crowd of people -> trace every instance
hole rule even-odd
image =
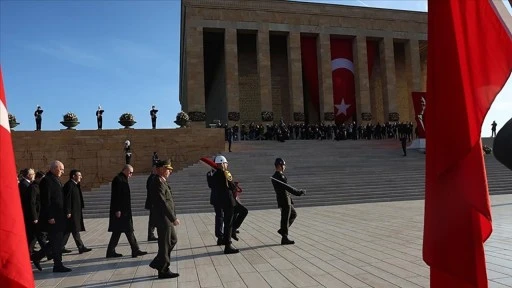
[[[68,272],[72,270],[63,264],[62,254],[72,252],[65,247],[71,234],[80,254],[92,251],[81,240],[80,234],[85,228],[82,210],[85,206],[81,187],[82,175],[79,169],[70,170],[68,181],[63,186],[60,179],[64,174],[64,164],[57,160],[50,163],[48,172],[36,172],[31,168],[24,169],[20,172],[18,184],[24,216],[28,247],[32,262],[39,271],[43,270],[40,263],[44,257],[53,261],[53,272]],[[148,241],[158,241],[158,253],[148,266],[158,271],[158,279],[177,278],[180,274],[170,271],[170,255],[177,243],[178,237],[175,227],[181,224],[177,217],[172,191],[168,179],[173,170],[170,160],[159,160],[155,151],[152,158],[153,169],[147,180],[147,196],[145,206],[150,212],[148,223]],[[224,254],[240,253],[232,244],[232,240],[239,241],[239,229],[247,216],[249,210],[241,204],[241,196],[242,190],[228,169],[228,162],[225,156],[219,155],[213,158],[210,170],[207,174],[207,183],[211,191],[210,202],[215,212],[215,235],[217,239],[217,245],[225,245]],[[130,186],[129,181],[134,171],[133,166],[125,164],[121,171],[112,179],[108,231],[112,233],[106,252],[106,258],[116,258],[124,256],[116,251],[120,236],[124,233],[130,245],[132,258],[148,254],[140,249],[134,231]],[[281,245],[290,245],[295,243],[288,236],[289,228],[297,217],[291,195],[302,196],[306,192],[288,185],[284,173],[286,166],[284,159],[278,158],[274,162],[275,172],[271,177],[278,205],[281,210],[280,229],[276,232],[281,235]],[[39,245],[39,250],[35,250],[36,241]]]

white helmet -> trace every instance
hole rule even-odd
[[[226,158],[224,156],[220,155],[221,156],[217,156],[215,159],[215,163],[217,164],[226,163],[228,162]]]

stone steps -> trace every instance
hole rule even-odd
[[[424,168],[425,155],[411,150],[406,158],[401,156],[400,142],[393,140],[369,141],[309,141],[299,140],[282,143],[270,141],[252,141],[234,142],[234,153],[225,153],[229,163],[229,168],[236,181],[240,182],[243,189],[242,202],[249,210],[277,208],[276,199],[269,177],[274,173],[273,160],[278,156],[287,160],[287,168],[285,172],[291,185],[300,189],[307,189],[307,194],[303,197],[293,197],[296,207],[349,204],[373,202],[415,200],[424,198]],[[209,202],[210,192],[206,182],[206,175],[208,168],[198,162],[172,175],[169,179],[176,204],[177,213],[211,212],[212,208]],[[485,157],[490,194],[511,194],[512,181],[511,172],[489,155]],[[84,193],[86,205],[84,212],[85,218],[107,217],[110,203],[110,183]],[[132,193],[132,208],[134,215],[145,215],[149,212],[143,209],[146,197],[146,183],[147,175],[136,175],[129,180]]]

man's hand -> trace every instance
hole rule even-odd
[[[122,217],[121,216],[121,211],[117,211],[116,213],[115,211],[115,216],[118,218]]]
[[[181,220],[177,219],[172,223],[175,227],[176,226],[180,225],[180,221]]]
[[[53,218],[51,219],[49,219],[48,222],[50,224],[55,224],[55,219]]]
[[[71,214],[67,214],[67,217],[68,219],[71,218]]]
[[[306,194],[306,191],[301,189],[300,191],[299,189],[300,196],[302,196]]]
[[[33,221],[34,224],[37,224],[38,222],[37,218],[36,220]]]

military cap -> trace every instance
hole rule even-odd
[[[161,160],[156,163],[156,167],[159,168],[163,167],[167,169],[171,169],[172,171],[173,167],[171,165],[171,160],[169,159],[167,160]]]

